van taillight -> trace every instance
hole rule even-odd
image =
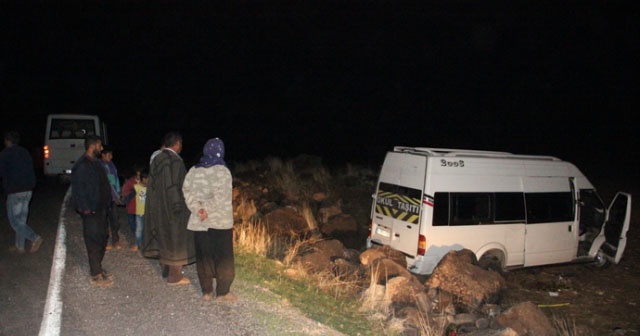
[[[44,159],[49,159],[50,154],[49,147],[45,145],[43,148],[44,155]]]
[[[371,234],[372,230],[373,222],[370,222],[368,228],[368,238],[371,238]]]
[[[419,235],[418,249],[417,254],[423,256],[424,256],[426,249],[426,237],[423,235]]]

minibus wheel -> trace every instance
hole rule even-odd
[[[607,259],[602,250],[599,250],[596,255],[594,259],[594,262],[590,264],[589,265],[595,268],[603,269],[608,267],[612,263]]]
[[[503,272],[502,262],[501,262],[500,258],[494,255],[490,254],[486,254],[482,256],[478,262],[478,265],[482,268],[486,270],[492,270],[500,274],[504,273]]]

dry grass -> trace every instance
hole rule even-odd
[[[318,227],[318,223],[312,209],[311,208],[308,202],[304,202],[302,208],[302,215],[306,222],[309,229],[312,230],[316,230]]]
[[[235,245],[243,251],[253,253],[262,256],[267,256],[271,249],[272,245],[272,240],[270,235],[266,233],[266,228],[262,221],[258,221],[254,223],[249,221],[244,221],[239,225],[234,225],[234,233]]]
[[[253,200],[247,201],[246,198],[242,197],[239,203],[234,211],[236,217],[240,219],[242,223],[252,222],[257,212],[257,209]]]
[[[284,257],[283,262],[285,266],[290,267],[293,265],[293,261],[294,259],[299,253],[302,246],[309,244],[309,242],[308,241],[300,240],[295,240],[289,247],[286,252]]]
[[[557,316],[554,315],[551,321],[559,336],[576,336],[580,335],[587,336],[581,333],[580,334],[576,333],[576,326],[575,322],[566,318]]]
[[[419,315],[420,333],[421,336],[438,336],[445,335],[445,331],[447,327],[447,320],[443,318],[444,319],[439,319],[439,322],[433,322],[429,319],[425,318],[425,314],[422,313]]]

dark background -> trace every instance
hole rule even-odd
[[[137,160],[144,163],[168,130],[183,132],[185,161],[194,163],[207,139],[218,135],[226,142],[228,161],[260,160],[268,156],[287,158],[303,154],[320,156],[327,164],[362,163],[378,167],[387,151],[396,145],[475,149],[558,156],[576,164],[589,178],[624,178],[630,185],[638,186],[638,128],[633,113],[638,111],[639,10],[635,2],[601,1],[505,2],[455,1],[238,1],[222,4],[171,1],[79,2],[40,3],[4,1],[0,3],[1,34],[0,77],[2,128],[20,130],[24,144],[37,154],[43,142],[47,113],[97,114],[107,122],[115,161],[121,171]]]

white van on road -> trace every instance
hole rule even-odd
[[[101,137],[105,145],[107,142],[107,137],[106,126],[97,115],[70,114],[52,114],[47,116],[44,144],[44,172],[45,176],[57,176],[68,177],[74,164],[84,154],[84,140],[87,135],[95,135]]]
[[[418,274],[430,274],[444,255],[451,250],[469,249],[475,253],[481,266],[498,270],[570,262],[593,262],[597,265],[619,262],[625,247],[631,208],[631,194],[618,192],[607,210],[591,183],[573,164],[550,156],[519,155],[503,152],[411,147],[395,147],[386,156],[382,166],[372,204],[369,248],[374,244],[388,246],[405,253],[409,271]]]

